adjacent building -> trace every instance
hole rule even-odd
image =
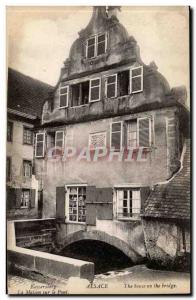
[[[8,73],[8,91],[7,114],[7,155],[6,174],[7,196],[7,215],[8,219],[15,219],[36,218],[39,216],[38,211],[38,198],[40,189],[38,180],[35,178],[34,167],[34,127],[39,124],[42,110],[42,105],[51,89],[52,88],[48,85],[24,75],[19,72],[9,68]]]

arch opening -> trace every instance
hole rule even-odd
[[[95,266],[95,274],[108,273],[106,272],[112,271],[119,270],[130,267],[134,265],[133,261],[120,250],[117,248],[103,241],[86,239],[82,240],[76,241],[64,247],[58,255],[69,257],[86,261],[93,262]]]

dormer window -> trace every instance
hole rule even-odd
[[[107,48],[107,37],[106,33],[100,33],[102,34],[97,34],[89,38],[86,43],[86,58],[88,58],[88,59],[96,57],[105,53]]]

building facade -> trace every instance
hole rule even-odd
[[[119,22],[117,17],[118,7],[94,7],[92,17],[87,27],[79,32],[79,36],[70,49],[69,57],[65,62],[58,82],[53,93],[44,104],[42,114],[42,124],[36,132],[35,149],[36,171],[37,177],[43,181],[43,218],[54,217],[58,220],[57,235],[57,244],[60,250],[68,244],[81,239],[95,239],[104,241],[113,245],[122,250],[135,261],[146,257],[146,249],[143,226],[141,217],[145,211],[146,202],[154,187],[160,182],[169,180],[179,169],[181,165],[181,157],[184,141],[187,136],[188,120],[188,112],[186,108],[186,91],[183,87],[171,89],[166,79],[158,72],[158,68],[154,62],[147,65],[142,61],[137,43],[133,36],[129,36],[125,28]]]
[[[34,127],[39,123],[40,113],[42,108],[41,103],[47,95],[49,88],[50,87],[40,82],[9,68],[8,73],[8,97],[7,120],[7,155],[6,174],[7,196],[7,219],[15,219],[38,218],[38,193],[40,189],[38,180],[35,178],[34,167]]]

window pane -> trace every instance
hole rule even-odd
[[[98,44],[97,49],[97,55],[100,55],[105,53],[105,42],[102,42]]]
[[[39,142],[37,143],[36,152],[36,156],[43,156],[43,142]]]
[[[98,100],[99,98],[99,92],[100,88],[98,87],[95,87],[91,88],[91,100]]]
[[[121,133],[119,132],[115,133],[112,133],[111,147],[115,148],[116,150],[120,150],[121,142]]]
[[[138,67],[140,68],[134,69],[132,71],[132,77],[137,76],[142,74],[142,67]]]
[[[62,130],[62,132],[58,131],[60,132],[56,132],[56,138],[59,139],[63,139],[64,134]]]
[[[91,45],[93,46],[88,46],[87,53],[87,58],[91,58],[95,56],[95,45]]]
[[[110,84],[111,83],[115,83],[116,81],[116,76],[109,76],[107,79],[107,83]]]
[[[63,95],[61,94],[66,94],[68,92],[68,88],[66,87],[60,89],[60,94]]]
[[[29,144],[30,146],[33,142],[33,135],[32,131],[28,128],[24,128],[23,135],[23,143],[25,144]]]
[[[36,137],[37,141],[43,141],[44,139],[44,134],[40,133],[42,134],[37,134]]]
[[[61,95],[60,98],[60,107],[68,106],[67,105],[67,101],[68,99],[67,94],[65,95]]]
[[[94,79],[96,80],[91,80],[91,87],[98,86],[100,85],[100,79]]]
[[[110,98],[115,97],[116,90],[115,89],[115,84],[111,84],[107,86],[107,98]]]
[[[121,131],[121,122],[117,123],[113,123],[112,126],[112,132],[119,131]]]
[[[98,36],[98,43],[104,41],[105,41],[105,34],[102,34]]]
[[[132,78],[132,92],[141,91],[142,87],[142,78],[140,77],[134,77],[136,78]]]
[[[88,46],[94,45],[95,43],[95,37],[91,37],[93,38],[88,39]]]

